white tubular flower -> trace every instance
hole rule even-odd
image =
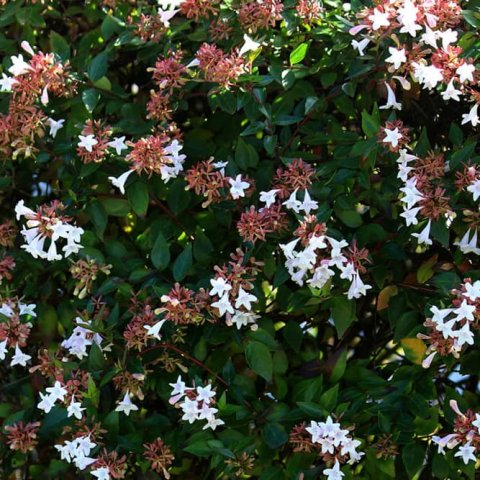
[[[108,177],[108,179],[114,186],[118,188],[123,195],[125,194],[125,184],[128,178],[134,171],[135,170],[128,170],[122,174],[118,177]]]

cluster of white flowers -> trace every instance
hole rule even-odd
[[[352,464],[358,462],[365,453],[356,451],[361,442],[352,438],[348,430],[341,428],[340,423],[335,423],[329,415],[325,422],[310,421],[310,427],[306,427],[306,431],[312,436],[312,442],[321,445],[321,454],[329,454],[334,455],[338,454],[343,457],[348,457],[347,464]],[[323,474],[327,476],[328,480],[338,480],[345,475],[340,470],[340,465],[337,458],[335,464],[332,468],[324,469]]]
[[[65,397],[68,393],[66,389],[62,386],[61,382],[57,380],[53,387],[46,388],[47,395],[40,393],[40,401],[36,407],[48,414],[55,405],[57,401],[65,402]],[[82,418],[82,412],[86,409],[81,406],[81,402],[76,402],[74,396],[72,396],[70,401],[67,406],[67,417],[74,417],[79,420]]]
[[[435,8],[435,2],[424,2],[420,5],[411,0],[392,0],[370,10],[365,22],[352,28],[350,32],[353,36],[366,29],[369,31],[362,40],[352,40],[352,45],[362,58],[370,42],[385,38],[394,40],[395,46],[388,47],[389,56],[384,60],[388,65],[388,71],[404,90],[410,90],[411,85],[407,77],[408,71],[412,80],[419,84],[423,89],[430,90],[440,87],[442,98],[446,101],[450,100],[459,101],[461,96],[468,92],[468,87],[474,83],[475,65],[468,59],[454,58],[459,54],[453,49],[459,39],[458,32],[444,26],[433,12]],[[462,115],[462,124],[470,123],[474,126],[480,123],[478,112],[478,103],[475,103],[468,113]],[[388,96],[386,105],[380,108],[401,109],[401,104],[396,101],[394,92],[386,82]],[[448,68],[444,70],[440,61],[435,61],[434,56],[449,58]]]
[[[91,324],[91,320],[84,320],[80,317],[76,317],[75,321],[77,325],[74,329],[70,337],[66,339],[62,342],[61,346],[69,350],[70,354],[75,356],[81,360],[88,355],[87,351],[87,347],[92,345],[95,342],[100,349],[103,339],[101,335],[91,331],[87,326]]]
[[[27,318],[36,316],[35,310],[36,306],[35,304],[26,304],[19,301],[15,305],[11,302],[7,303],[2,303],[0,309],[0,314],[4,316],[9,320],[18,314],[18,317],[26,316]],[[14,353],[10,361],[10,366],[14,366],[19,365],[25,367],[27,362],[31,360],[31,356],[23,352],[18,344],[16,342]],[[10,343],[7,337],[2,341],[0,341],[0,360],[5,360]],[[32,328],[32,323],[28,321],[24,324],[29,328]]]
[[[252,311],[252,304],[258,301],[257,297],[249,292],[247,288],[239,287],[237,296],[233,298],[232,291],[232,285],[220,276],[218,276],[210,281],[212,288],[209,292],[210,297],[218,297],[218,301],[212,302],[211,306],[218,310],[220,318],[226,315],[226,324],[229,326],[235,325],[239,329],[243,326],[250,325],[250,328],[254,330],[257,328],[256,320],[261,317]]]
[[[439,308],[433,305],[430,310],[432,314],[431,322],[435,330],[441,334],[447,345],[449,345],[449,352],[458,358],[460,352],[465,344],[473,345],[474,341],[474,335],[471,329],[471,325],[476,321],[476,316],[478,315],[476,303],[480,298],[480,280],[473,283],[466,282],[463,287],[464,291],[459,299],[457,308],[452,307],[448,308]],[[424,368],[429,368],[437,352],[433,344],[427,351],[433,350],[422,363]],[[419,334],[419,338],[430,338],[422,334]]]
[[[79,141],[77,146],[84,149],[90,153],[93,151],[93,147],[98,144],[98,141],[93,134],[86,135],[78,135]],[[122,151],[128,149],[127,145],[125,143],[125,136],[120,137],[114,137],[114,140],[107,143],[108,146],[116,151],[117,155],[120,155]]]
[[[450,405],[453,410],[457,414],[462,425],[462,433],[454,433],[448,434],[442,437],[434,435],[431,441],[438,446],[438,453],[445,455],[446,453],[445,448],[451,450],[458,446],[458,449],[454,456],[459,457],[463,460],[464,464],[468,464],[471,461],[477,463],[477,448],[473,445],[478,445],[480,440],[480,415],[477,413],[468,416],[462,413],[455,400],[451,400]]]
[[[24,249],[35,258],[42,258],[51,261],[60,260],[64,257],[57,250],[57,246],[56,242],[63,238],[67,242],[62,249],[65,258],[73,253],[77,253],[83,247],[79,242],[84,230],[52,214],[55,209],[48,209],[49,215],[45,214],[40,210],[36,212],[25,206],[24,201],[22,200],[16,204],[15,210],[17,221],[23,216],[27,219],[26,226],[20,231],[26,243],[20,247]],[[49,239],[49,246],[46,250],[45,241]]]
[[[287,200],[283,204],[286,208],[292,210],[296,213],[299,213],[303,211],[305,215],[309,215],[311,211],[318,209],[318,202],[312,199],[307,189],[304,192],[304,196],[303,201],[298,200],[297,197],[298,189],[295,189]],[[262,192],[264,201],[268,202],[268,197],[277,190],[272,190],[268,192]],[[260,199],[262,200],[262,195]],[[267,207],[269,206],[267,202]]]
[[[90,436],[80,436],[71,441],[66,440],[63,445],[58,444],[54,446],[60,453],[61,459],[73,464],[80,470],[84,470],[91,465],[95,463],[97,459],[90,456],[92,451],[97,445],[91,441]],[[102,467],[91,470],[90,474],[100,480],[110,480],[109,467]]]
[[[165,154],[163,158],[165,163],[160,168],[161,177],[166,184],[171,179],[177,178],[179,174],[184,170],[183,166],[187,155],[180,153],[184,146],[177,140],[175,138],[169,145],[164,148]],[[125,194],[125,185],[128,178],[136,170],[132,168],[123,173],[118,177],[108,177],[108,179],[113,185],[119,189],[122,194]],[[124,140],[125,136],[120,139],[115,139],[117,145],[113,145],[114,142],[109,142],[108,145],[116,148],[118,155],[123,151],[119,142]]]
[[[212,391],[211,383],[205,387],[187,387],[180,375],[175,383],[169,385],[172,387],[171,396],[169,400],[170,404],[179,406],[183,413],[182,420],[188,421],[191,424],[198,420],[206,420],[207,422],[203,428],[204,430],[208,428],[214,430],[225,423],[221,419],[214,417],[218,410],[212,406],[215,402],[216,391]]]
[[[399,190],[402,194],[401,201],[403,205],[403,212],[399,215],[404,218],[407,226],[416,225],[418,224],[417,216],[421,208],[415,205],[424,198],[416,186],[417,180],[415,176],[409,177],[409,173],[413,171],[413,167],[409,166],[409,163],[419,158],[408,153],[406,149],[400,149],[397,161],[399,170],[397,176],[404,184]],[[432,240],[428,237],[430,236],[431,220],[429,220],[426,225],[420,233],[412,233],[411,235],[417,238],[419,244],[432,245]]]
[[[340,278],[345,279],[351,282],[347,295],[349,299],[358,298],[366,294],[366,291],[372,287],[363,282],[358,271],[352,263],[342,254],[342,248],[348,247],[348,243],[344,240],[338,241],[325,235],[311,237],[306,247],[298,251],[294,250],[301,239],[296,239],[286,244],[279,244],[286,258],[285,266],[290,274],[292,280],[302,287],[305,281],[312,287],[322,289],[335,274],[335,271],[331,267],[336,267],[340,272]],[[329,246],[330,250],[328,255],[322,255],[323,258],[318,263],[318,257],[317,250],[326,251]]]

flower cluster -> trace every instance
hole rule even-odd
[[[452,409],[456,414],[456,418],[454,424],[454,432],[441,437],[436,435],[432,436],[432,442],[438,446],[438,452],[444,455],[446,454],[445,448],[452,450],[458,447],[458,449],[454,455],[456,457],[460,457],[465,465],[471,461],[475,463],[478,459],[477,457],[480,451],[480,414],[476,413],[469,409],[464,413],[461,412],[456,401],[451,399],[450,404]]]
[[[121,155],[122,151],[128,148],[125,143],[125,136],[120,137],[116,137],[111,141],[112,130],[110,126],[102,124],[102,122],[97,120],[94,121],[89,119],[86,123],[81,132],[77,146],[77,154],[83,163],[87,164],[91,162],[98,163],[104,160],[104,159],[109,152],[109,148],[114,149],[117,155]],[[52,130],[52,122],[51,127]]]
[[[82,412],[86,409],[81,406],[81,402],[75,400],[74,394],[70,394],[70,401],[66,397],[69,393],[66,387],[72,390],[72,382],[64,386],[63,387],[62,382],[57,380],[52,387],[47,387],[46,390],[47,394],[40,393],[41,400],[36,407],[48,414],[53,407],[54,407],[57,401],[67,404],[67,417],[74,417],[80,421],[82,418]]]
[[[355,440],[351,435],[350,429],[342,429],[340,423],[334,422],[329,415],[325,422],[321,422],[311,421],[308,428],[305,423],[295,426],[290,435],[290,442],[294,448],[294,451],[305,452],[309,452],[316,451],[321,457],[323,462],[332,467],[323,470],[323,474],[326,475],[328,480],[339,480],[345,475],[340,469],[340,465],[346,463],[353,464],[359,461],[364,454],[363,452],[358,452],[357,449],[361,444],[360,440]]]
[[[70,441],[66,440],[63,445],[61,444],[54,445],[58,452],[60,453],[61,459],[73,464],[80,470],[84,470],[97,462],[96,458],[90,456],[97,444],[93,442],[89,436],[79,436]],[[99,480],[110,480],[109,469],[105,467],[102,467],[91,470],[90,473]]]
[[[373,7],[366,8],[358,14],[359,23],[350,30],[352,36],[364,32],[363,40],[353,40],[352,44],[362,58],[370,58],[366,53],[371,42],[383,49],[388,74],[383,83],[388,101],[380,109],[402,110],[402,104],[396,97],[396,82],[405,92],[413,90],[412,81],[430,94],[433,90],[439,92],[443,100],[458,102],[466,100],[474,103],[462,117],[462,125],[469,123],[474,127],[479,123],[478,106],[480,99],[478,87],[478,77],[473,59],[465,56],[462,47],[457,43],[460,39],[461,7],[458,1],[435,1],[394,0],[386,4],[377,2]],[[451,204],[454,192],[450,193],[447,175],[450,168],[443,151],[431,151],[424,158],[408,153],[410,139],[409,132],[401,120],[391,120],[380,129],[378,141],[392,152],[399,152],[398,164],[399,168],[398,177],[403,181],[402,192],[403,214],[407,226],[419,224],[418,214],[427,221],[420,232],[411,233],[420,244],[431,245],[430,233],[433,222],[443,220],[448,229],[456,215]],[[463,172],[455,172],[457,179],[456,184],[459,191],[468,190],[476,203],[480,193],[475,166],[466,165]],[[476,226],[473,233],[470,227],[457,244],[463,253],[478,253]]]
[[[270,27],[275,27],[276,22],[281,20],[284,7],[283,2],[279,0],[263,0],[260,2],[253,0],[249,0],[244,2],[243,2],[238,12],[238,19],[240,23],[245,30],[253,33],[261,29],[267,29]]]
[[[155,315],[163,315],[165,320],[169,320],[178,325],[183,325],[192,324],[199,325],[203,323],[205,319],[211,317],[210,313],[211,309],[208,302],[208,295],[203,288],[196,292],[182,286],[178,283],[175,283],[174,287],[166,294],[161,297],[162,306],[155,310]]]
[[[433,305],[431,308],[432,317],[427,319],[424,324],[428,330],[427,334],[419,333],[418,337],[425,340],[429,343],[427,353],[431,352],[423,362],[423,366],[428,369],[437,353],[441,356],[452,355],[457,358],[466,345],[473,345],[474,341],[474,334],[472,330],[478,329],[480,317],[480,281],[472,282],[466,278],[460,289],[451,291],[456,296],[452,301],[452,305],[448,308],[439,308]]]
[[[1,304],[0,313],[2,317],[0,320],[0,360],[4,360],[10,348],[14,348],[15,352],[10,361],[10,366],[20,365],[25,367],[27,363],[32,357],[24,352],[20,349],[27,346],[27,341],[29,337],[32,326],[30,319],[37,316],[35,314],[36,304],[27,304],[23,303],[16,298],[4,298]]]
[[[339,241],[326,235],[327,229],[325,224],[319,224],[314,216],[307,216],[295,232],[297,238],[286,244],[279,244],[286,258],[285,265],[293,281],[302,286],[305,282],[313,288],[322,289],[327,285],[336,272],[331,267],[336,267],[340,272],[340,278],[351,282],[347,295],[349,299],[358,298],[364,295],[371,286],[364,283],[359,275],[366,271],[363,264],[368,258],[368,252],[364,249],[358,250],[354,244],[347,253],[342,250],[349,246],[345,240]],[[299,243],[303,248],[299,250],[295,249]]]
[[[12,92],[9,103],[8,114],[0,114],[0,151],[6,158],[10,157],[15,159],[20,155],[27,157],[34,156],[39,149],[35,144],[36,137],[43,137],[45,127],[48,123],[47,117],[37,105],[38,99],[44,107],[49,103],[49,93],[57,97],[67,97],[76,92],[76,83],[70,75],[68,62],[64,64],[58,61],[52,53],[35,52],[28,42],[22,42],[22,47],[31,57],[30,61],[25,61],[22,54],[10,57],[11,65],[8,71],[12,76],[11,77],[3,73],[0,82],[0,92]]]
[[[388,65],[388,71],[404,90],[411,90],[409,77],[427,91],[435,89],[440,90],[442,98],[446,101],[450,100],[459,101],[461,96],[471,98],[475,103],[469,112],[463,115],[462,124],[470,122],[475,127],[479,122],[478,111],[478,78],[475,74],[475,67],[472,59],[462,57],[463,49],[456,44],[459,38],[459,32],[455,30],[461,20],[461,7],[459,2],[447,0],[435,1],[394,0],[387,3],[378,2],[375,6],[366,8],[358,15],[361,23],[350,30],[351,34],[355,35],[364,30],[368,32],[361,41],[353,40],[352,44],[363,57],[370,42],[388,45],[388,55],[384,60]],[[401,109],[401,105],[396,101],[394,92],[390,85],[386,83],[388,98],[386,108]]]
[[[400,214],[405,220],[407,226],[419,224],[418,215],[429,220],[421,233],[412,233],[411,235],[417,238],[419,244],[431,245],[433,241],[429,238],[432,220],[437,221],[443,218],[449,225],[454,215],[449,203],[449,199],[441,182],[446,173],[446,166],[444,155],[431,152],[424,159],[408,153],[406,149],[400,149],[400,155],[397,160],[399,171],[397,176],[404,182],[404,186],[400,188],[402,195],[401,200],[404,211]]]
[[[71,218],[63,215],[65,208],[63,204],[58,201],[54,201],[47,205],[38,206],[36,211],[26,207],[23,200],[16,204],[15,211],[17,220],[24,216],[27,219],[26,226],[20,231],[26,243],[22,247],[35,258],[47,259],[49,261],[61,260],[63,257],[61,253],[58,253],[56,242],[63,238],[67,243],[62,248],[65,258],[74,253],[78,253],[82,246],[79,242],[84,230],[81,228],[71,224]],[[49,245],[47,250],[44,242],[48,241]]]
[[[88,355],[87,348],[94,343],[101,349],[101,345],[103,341],[102,337],[99,333],[95,333],[87,327],[91,324],[91,320],[85,320],[80,317],[76,317],[75,321],[77,325],[73,330],[71,336],[63,341],[61,345],[68,350],[70,355],[73,355],[80,359],[80,360]]]
[[[253,282],[261,264],[255,261],[253,257],[247,260],[242,251],[238,251],[231,255],[231,261],[227,264],[221,267],[215,267],[217,274],[210,282],[212,288],[208,292],[210,296],[217,300],[211,303],[211,307],[215,309],[216,314],[220,317],[226,316],[226,324],[229,326],[235,325],[239,330],[242,326],[250,326],[251,329],[257,329],[256,320],[261,317],[254,313],[252,304],[256,303],[259,299],[251,292],[254,287]]]
[[[215,416],[219,409],[213,407],[216,402],[215,396],[216,392],[212,390],[212,386],[210,384],[205,387],[198,386],[196,387],[187,387],[180,375],[176,382],[170,385],[172,388],[171,396],[169,400],[170,404],[175,405],[183,411],[182,420],[187,421],[191,424],[198,420],[206,420],[207,422],[202,429],[210,429],[214,430],[219,426],[223,425],[224,421]]]
[[[23,453],[27,453],[35,448],[38,443],[37,435],[41,424],[40,422],[29,422],[25,424],[24,422],[20,421],[11,425],[7,425],[4,427],[7,434],[7,443],[12,450],[19,451]]]
[[[158,473],[163,475],[168,480],[170,477],[168,470],[175,458],[168,445],[165,444],[162,439],[158,438],[151,442],[143,445],[145,449],[144,456],[151,464],[151,468]]]
[[[80,299],[85,298],[92,291],[93,283],[97,278],[98,274],[102,273],[106,275],[110,274],[111,265],[105,265],[97,263],[94,259],[85,260],[81,259],[72,263],[70,270],[73,279],[77,281],[75,289],[73,294]]]
[[[244,58],[241,56],[239,51],[234,51],[228,54],[224,53],[220,48],[212,44],[204,43],[200,47],[193,62],[190,66],[198,65],[204,77],[207,81],[219,84],[222,88],[232,87],[241,75],[248,72],[248,66]]]
[[[187,182],[186,190],[193,189],[196,194],[207,198],[202,205],[205,209],[210,204],[219,202],[229,198],[236,200],[249,196],[253,193],[254,185],[253,180],[247,178],[238,173],[235,178],[226,176],[225,169],[229,163],[225,162],[215,162],[213,156],[207,160],[198,163],[186,171],[185,178]]]
[[[173,178],[176,178],[183,170],[183,166],[186,156],[180,153],[183,147],[177,139],[172,140],[164,133],[159,135],[152,135],[142,138],[135,142],[128,142],[128,146],[132,147],[132,151],[126,156],[125,160],[131,163],[131,168],[117,178],[113,177],[108,177],[112,184],[120,190],[122,194],[125,194],[125,184],[129,176],[135,171],[139,176],[144,171],[149,177],[153,174],[158,174],[166,182]]]

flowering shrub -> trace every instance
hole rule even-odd
[[[0,86],[0,466],[2,479],[222,478],[301,479],[474,478],[480,452],[480,406],[478,384],[480,306],[479,231],[480,172],[478,151],[479,101],[480,3],[451,0],[330,1],[308,0],[113,0],[74,2],[55,0],[2,0],[0,10],[2,64]]]

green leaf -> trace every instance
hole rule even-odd
[[[464,19],[472,26],[477,29],[480,28],[480,15],[470,10],[463,10],[462,13]]]
[[[291,52],[290,57],[290,64],[293,65],[301,62],[305,57],[307,53],[309,47],[309,43],[303,43],[299,45]]]
[[[94,341],[89,350],[88,363],[89,371],[95,371],[102,370],[105,365],[105,359],[103,354],[101,350]]]
[[[177,258],[173,266],[173,274],[175,281],[180,281],[184,279],[187,275],[191,267],[193,262],[192,253],[192,245],[188,244],[184,250]]]
[[[59,34],[51,29],[49,37],[50,43],[50,47],[51,51],[58,55],[63,61],[67,60],[70,56],[70,47],[66,40]]]
[[[338,396],[339,384],[337,384],[322,394],[319,400],[319,404],[322,408],[328,412],[333,411],[336,406]]]
[[[103,77],[107,73],[108,65],[108,54],[104,51],[99,54],[93,58],[89,65],[87,69],[87,73],[90,80],[94,82],[98,80]]]
[[[424,445],[418,442],[413,442],[415,443],[410,443],[404,446],[402,450],[402,459],[410,479],[414,480],[418,479],[424,463],[425,455],[426,450]]]
[[[417,271],[417,279],[418,283],[423,284],[427,282],[434,274],[434,266],[436,265],[438,258],[438,254],[434,255],[426,261],[421,264]]]
[[[198,228],[195,234],[195,239],[193,243],[193,254],[195,259],[201,262],[207,262],[210,258],[210,253],[213,252],[214,248],[210,240],[200,228]]]
[[[171,258],[169,245],[164,236],[161,232],[159,232],[153,246],[151,253],[151,260],[154,266],[160,271],[164,270],[169,264]]]
[[[357,228],[362,225],[363,221],[361,215],[353,209],[347,210],[343,209],[336,206],[335,209],[335,213],[344,224],[351,228]]]
[[[123,199],[110,198],[106,198],[101,200],[101,204],[102,204],[107,214],[113,216],[126,216],[130,211],[130,205],[128,201]]]
[[[87,207],[87,211],[94,226],[98,237],[103,240],[103,235],[105,231],[107,224],[108,220],[108,216],[107,212],[102,204],[98,200],[93,200]]]
[[[262,343],[255,341],[250,341],[245,350],[246,361],[252,370],[269,382],[272,380],[273,368],[272,356],[269,349]]]
[[[127,187],[127,197],[130,204],[133,210],[137,215],[142,216],[146,214],[148,208],[149,198],[148,186],[144,182],[140,181],[137,181]]]
[[[380,127],[380,120],[373,115],[371,115],[364,110],[362,113],[362,129],[365,134],[368,138],[376,136],[378,132]]]
[[[89,113],[92,113],[99,101],[101,96],[99,92],[96,90],[92,88],[88,89],[87,89],[82,92],[82,100],[86,108]]]
[[[297,402],[298,407],[306,414],[313,419],[319,419],[324,417],[324,411],[323,409],[319,407],[319,405],[313,402]]]
[[[345,296],[337,296],[332,301],[331,315],[337,330],[338,337],[341,338],[345,332],[355,319],[356,308],[356,304],[354,300],[350,300]]]
[[[267,444],[271,449],[276,449],[280,447],[285,444],[288,440],[288,435],[284,427],[280,423],[276,422],[268,422],[264,427],[262,431],[263,438]]]
[[[237,144],[235,152],[235,162],[241,169],[245,170],[249,167],[253,167],[257,166],[259,159],[258,154],[254,147],[248,144],[241,138],[239,138]]]
[[[299,325],[294,319],[290,319],[286,324],[283,330],[283,335],[286,341],[294,351],[299,352],[303,339],[303,331]]]

